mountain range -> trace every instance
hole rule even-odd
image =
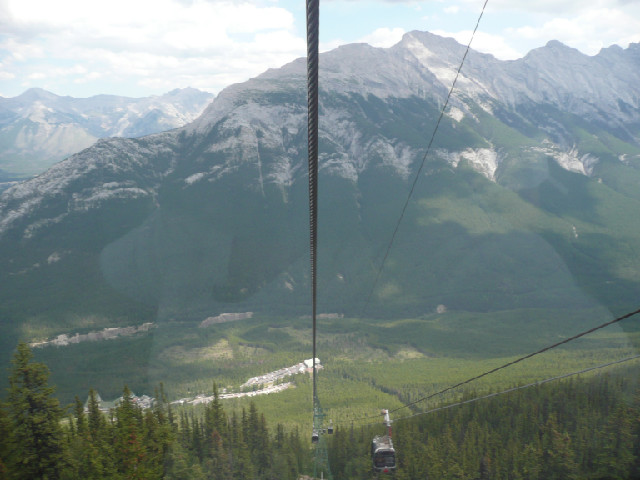
[[[43,89],[33,88],[14,98],[0,98],[0,181],[17,177],[27,177],[41,173],[55,163],[94,144],[99,138],[112,137],[139,137],[183,126],[196,118],[213,98],[213,95],[193,88],[177,89],[163,95],[144,98],[133,98],[111,95],[99,95],[87,98],[77,98],[56,95]]]
[[[435,314],[513,312],[514,319],[540,312],[561,322],[569,313],[584,312],[583,322],[637,308],[640,272],[640,44],[606,48],[593,57],[553,41],[517,60],[504,61],[471,50],[427,156],[427,147],[466,48],[453,40],[424,32],[412,32],[388,50],[363,44],[347,45],[320,55],[320,131],[318,312],[377,318],[415,318]],[[196,120],[183,127],[138,138],[104,138],[34,178],[7,189],[0,198],[0,320],[5,339],[44,337],[72,329],[138,324],[148,321],[197,321],[229,311],[298,318],[309,313],[306,59],[300,59],[223,90]],[[381,264],[415,177],[420,174],[382,271]]]

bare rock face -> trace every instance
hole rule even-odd
[[[82,334],[76,333],[72,335],[66,334],[61,334],[50,340],[30,343],[30,347],[35,348],[40,348],[50,346],[62,347],[72,344],[76,344],[89,341],[94,342],[115,339],[121,337],[125,337],[148,332],[157,325],[148,322],[139,326],[117,327],[104,328],[103,330],[99,331],[90,332],[86,334]]]
[[[441,310],[491,311],[497,309],[583,306],[601,302],[608,306],[634,296],[639,284],[640,257],[632,246],[640,243],[640,193],[640,65],[637,44],[625,49],[612,47],[590,57],[554,41],[518,60],[506,62],[472,51],[468,56],[430,150],[426,150],[465,49],[454,41],[423,32],[410,32],[394,48],[380,49],[364,45],[348,45],[321,55],[320,134],[323,312],[358,314],[409,191],[416,186],[393,258],[373,299],[379,315],[418,315]],[[170,316],[176,311],[200,322],[231,321],[222,312],[267,312],[303,316],[308,294],[308,254],[306,72],[303,58],[222,91],[197,119],[182,128],[138,138],[105,139],[61,162],[35,178],[7,189],[0,195],[0,302],[27,291],[26,304],[38,297],[43,304],[54,303],[63,315],[80,305],[91,311],[144,311],[146,315]],[[61,280],[71,288],[52,288]]]
[[[61,97],[41,89],[31,89],[15,98],[0,98],[0,170],[25,177],[41,173],[55,163],[94,144],[99,138],[114,137],[126,137],[135,138],[184,126],[197,118],[214,96],[191,88],[175,90],[164,95],[145,98],[133,98],[105,95],[86,98]]]

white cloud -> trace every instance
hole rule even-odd
[[[630,15],[625,11],[609,8],[601,8],[587,11],[574,17],[560,17],[551,19],[539,25],[508,29],[507,32],[515,39],[521,38],[527,40],[546,41],[550,39],[556,39],[587,54],[596,54],[602,48],[615,43],[626,47],[629,42],[640,42],[640,16]]]
[[[83,0],[9,0],[14,23],[30,27],[60,45],[81,38],[87,40],[86,46],[96,42],[105,47],[147,50],[151,48],[166,47],[182,50],[212,48],[231,43],[230,36],[283,29],[287,30],[293,28],[293,16],[288,10],[276,7],[261,7],[247,3],[229,2],[210,3],[203,0],[196,0],[187,6],[172,0],[111,0],[107,2],[98,2]]]
[[[614,7],[628,5],[634,2],[627,0],[537,0],[533,1],[529,0],[491,0],[488,4],[488,12],[507,11],[526,12],[534,14],[545,14],[553,16],[568,15],[574,15],[586,11],[606,7]],[[461,0],[470,5],[477,7],[479,2],[476,0]]]
[[[249,2],[198,0],[186,2],[178,0],[111,0],[107,2],[84,0],[6,0],[1,7],[7,15],[0,22],[7,34],[0,38],[0,57],[8,71],[24,80],[60,77],[63,73],[50,65],[82,64],[83,70],[68,71],[68,75],[76,75],[72,82],[86,84],[96,79],[118,81],[172,88],[205,83],[210,91],[217,92],[229,83],[241,81],[305,54],[305,41],[294,34],[294,17],[290,11],[271,4],[256,4]],[[194,83],[184,84],[191,79]]]
[[[319,47],[320,53],[326,52],[334,49],[339,47],[339,46],[347,44],[348,42],[340,38],[335,38],[329,41],[321,41]],[[306,46],[305,48],[305,56],[306,54]]]
[[[624,0],[492,0],[488,5],[472,46],[476,50],[492,54],[501,59],[514,59],[524,55],[534,48],[541,47],[551,40],[558,40],[587,54],[594,55],[602,48],[615,44],[625,47],[631,42],[640,42],[640,2]],[[446,33],[465,45],[469,41],[470,31],[447,33],[442,31],[437,33]],[[458,0],[468,13],[478,8],[478,0]]]
[[[177,87],[193,86],[216,93],[225,86],[248,79],[272,67],[278,67],[305,54],[304,25],[304,3],[299,0],[108,0],[0,0],[0,77],[4,91],[21,87],[40,86],[61,94],[77,95],[101,93],[132,94],[132,84],[136,94],[162,93]],[[517,58],[554,38],[591,55],[604,46],[640,41],[640,2],[625,0],[490,0],[472,46],[476,50],[492,54],[501,59]],[[356,30],[352,21],[337,21],[329,36],[322,36],[320,48],[323,52],[352,41],[366,42],[376,47],[389,47],[400,41],[404,32],[417,28],[452,37],[466,46],[480,7],[478,0],[431,1],[397,0],[339,0],[331,3],[339,15],[346,3],[351,16],[360,3],[365,10]]]
[[[378,28],[370,34],[363,37],[358,40],[360,42],[367,43],[375,47],[380,47],[385,48],[390,47],[401,41],[403,35],[406,33],[404,29],[400,28]]]
[[[520,58],[523,54],[510,46],[507,41],[503,36],[477,31],[471,45],[472,49],[482,53],[489,53],[502,60],[510,60]],[[432,33],[445,37],[452,37],[459,43],[466,46],[469,42],[472,32],[471,30],[465,30],[457,32],[448,32],[436,30]]]
[[[0,41],[0,51],[4,51],[8,52],[7,57],[12,61],[22,62],[34,58],[41,58],[45,57],[45,52],[43,48],[38,45],[36,45],[19,41],[13,38],[8,38],[3,41]]]

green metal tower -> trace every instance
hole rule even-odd
[[[332,480],[332,477],[329,462],[325,434],[327,431],[324,427],[324,421],[325,415],[322,408],[316,398],[314,411],[313,430],[312,440],[315,444],[314,465],[314,479],[325,479]],[[332,427],[329,427],[329,433],[332,433]]]

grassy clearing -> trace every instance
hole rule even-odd
[[[430,315],[420,319],[385,320],[341,319],[320,320],[318,328],[318,355],[324,367],[318,374],[319,398],[328,415],[337,425],[376,415],[381,408],[396,408],[493,369],[606,320],[594,312],[574,312],[563,325],[554,322],[550,312],[515,311],[488,315],[454,314]],[[68,404],[75,394],[83,397],[92,386],[106,399],[116,398],[126,383],[136,393],[153,395],[154,388],[162,381],[170,400],[210,392],[215,381],[221,388],[236,389],[249,378],[296,364],[311,356],[309,327],[299,319],[254,318],[250,320],[201,329],[194,325],[173,323],[160,325],[148,336],[102,342],[99,346],[89,343],[36,350],[36,356],[49,365],[61,399]],[[616,325],[516,364],[449,393],[418,404],[419,409],[428,409],[439,403],[458,398],[468,389],[478,392],[497,391],[592,367],[636,354],[640,345],[640,330],[624,331]],[[306,429],[312,418],[312,389],[310,375],[301,374],[284,380],[294,382],[294,387],[277,394],[224,401],[226,409],[239,411],[253,401],[270,421]]]

